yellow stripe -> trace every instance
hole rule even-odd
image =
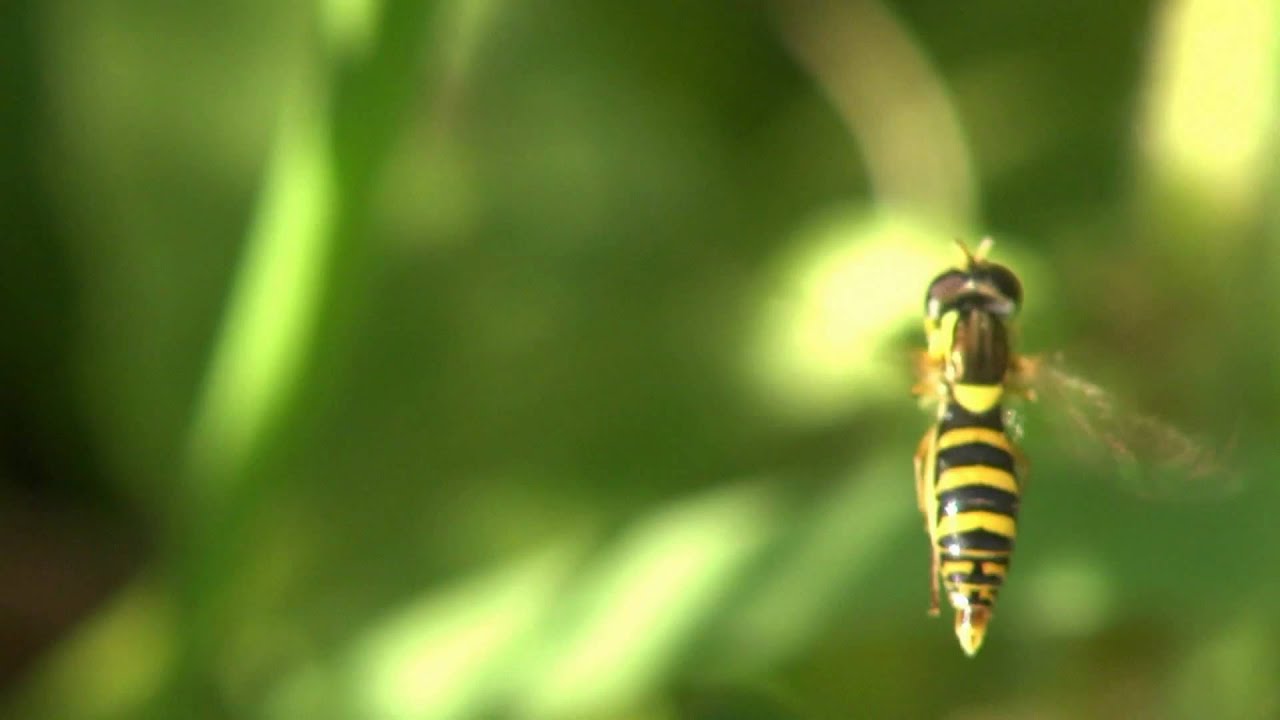
[[[1011,453],[1011,445],[1008,438],[1003,432],[981,427],[955,428],[946,432],[938,439],[938,450],[973,443],[981,443],[994,446]]]
[[[954,311],[949,311],[941,317],[936,324],[927,317],[925,321],[925,331],[928,342],[928,354],[933,358],[943,359],[950,355],[953,345],[955,328],[958,318],[958,313]]]
[[[946,561],[941,564],[940,572],[944,578],[957,573],[967,575],[971,575],[974,571],[974,563],[971,561]]]
[[[1002,578],[1006,577],[1006,571],[1007,569],[1005,564],[992,562],[984,562],[982,565],[982,574],[989,576],[997,576]]]
[[[975,384],[955,383],[952,387],[953,396],[958,404],[973,413],[979,413],[987,411],[999,404],[1005,388],[1001,384],[983,385]]]
[[[970,560],[948,560],[941,564],[940,573],[944,578],[955,574],[972,575],[979,570],[975,567],[976,563]],[[1006,565],[998,562],[981,562],[981,575],[1005,578],[1007,573]]]
[[[994,487],[1012,493],[1018,493],[1018,484],[1013,475],[1003,470],[979,465],[950,468],[941,473],[934,488],[935,493],[939,494],[946,491],[973,485],[980,485]]]
[[[976,511],[952,515],[946,515],[939,518],[937,534],[941,536],[962,533],[974,530],[985,530],[1012,539],[1016,533],[1016,523],[1013,518],[1003,514],[980,511]]]

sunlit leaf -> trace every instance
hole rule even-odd
[[[1140,140],[1154,183],[1193,196],[1198,206],[1211,206],[1235,219],[1257,207],[1263,182],[1272,175],[1280,139],[1277,122],[1280,117],[1280,5],[1252,0],[1169,0],[1160,6],[1149,69],[1151,76]]]
[[[282,719],[321,715],[339,706],[352,715],[373,720],[391,720],[428,717],[443,720],[478,716],[504,687],[511,674],[520,672],[521,643],[528,643],[549,618],[552,605],[584,548],[573,540],[462,581],[440,593],[431,594],[375,623],[347,650],[327,666],[303,667],[272,697],[272,716]]]
[[[583,579],[560,609],[562,629],[552,626],[541,647],[533,648],[527,659],[527,673],[516,692],[517,716],[529,718],[575,718],[622,710],[638,702],[671,674],[679,657],[699,629],[707,625],[733,593],[743,571],[778,530],[778,499],[772,486],[751,483],[676,505],[628,529],[615,545]]]

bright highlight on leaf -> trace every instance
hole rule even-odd
[[[324,0],[322,17],[324,18],[326,35],[337,55],[349,58],[360,57],[369,49],[374,40],[374,35],[377,31],[383,0]]]
[[[528,681],[516,697],[516,718],[574,718],[616,712],[642,700],[646,691],[665,679],[699,627],[709,622],[729,597],[742,571],[778,529],[778,499],[770,485],[749,483],[679,505],[646,520],[626,533],[613,551],[604,555],[563,607],[564,632],[549,636],[545,646],[530,658]]]
[[[332,212],[336,205],[335,181],[327,129],[314,104],[301,103],[283,122],[242,267],[232,292],[191,435],[191,466],[197,481],[216,484],[230,480],[240,469],[289,396],[313,337],[328,260],[335,238]],[[216,487],[204,487],[197,492],[221,490]]]
[[[932,64],[925,47],[913,35],[910,27],[879,2],[838,2],[818,1],[781,3],[782,33],[800,63],[807,68],[847,126],[851,139],[858,144],[877,203],[924,220],[953,225],[969,224],[973,218],[978,193],[970,150],[959,115],[942,78]]]
[[[1165,4],[1157,24],[1142,142],[1157,181],[1189,192],[1234,214],[1255,206],[1266,177],[1273,173],[1278,140],[1277,120],[1280,103],[1280,4],[1255,0],[1173,0]]]
[[[910,467],[897,453],[881,455],[850,473],[846,479],[816,498],[795,528],[796,538],[782,544],[787,549],[778,555],[776,566],[740,609],[728,618],[719,648],[725,660],[719,674],[765,672],[786,658],[800,653],[818,638],[832,618],[848,618],[850,598],[875,586],[873,572],[877,556],[865,549],[890,547],[897,538],[918,532],[916,510],[909,497]]]
[[[581,549],[568,545],[549,549],[532,558],[466,584],[439,598],[432,598],[371,632],[352,661],[367,717],[394,718],[434,717],[443,718],[473,716],[488,690],[495,690],[506,672],[517,669],[511,661],[512,645],[531,634],[568,576],[574,559],[581,555]]]
[[[853,210],[831,216],[800,232],[794,241],[797,252],[779,268],[775,287],[765,293],[767,304],[751,370],[764,396],[783,413],[799,417],[820,418],[906,392],[907,354],[895,357],[889,347],[896,334],[918,322],[922,289],[937,270],[955,261],[947,235],[897,217],[868,215]]]

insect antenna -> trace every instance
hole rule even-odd
[[[994,244],[993,239],[989,236],[982,239],[975,251],[970,251],[968,247],[962,239],[958,238],[954,238],[954,242],[963,254],[968,268],[972,268],[983,263],[990,252]]]

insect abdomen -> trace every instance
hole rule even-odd
[[[1005,577],[1015,540],[1019,493],[1012,443],[1005,434],[999,405],[981,414],[970,413],[956,403],[950,403],[938,428],[935,483],[934,490],[937,503],[937,525],[934,535],[939,549],[943,582],[952,605],[958,609],[993,605]]]

